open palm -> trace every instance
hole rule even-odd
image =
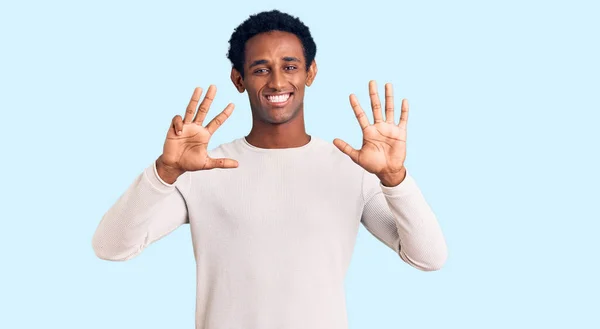
[[[208,90],[204,99],[198,109],[196,116],[194,116],[202,92],[202,88],[196,88],[188,105],[184,118],[182,119],[180,115],[174,117],[166,138],[161,159],[165,165],[183,172],[188,171],[204,170],[216,168],[233,168],[237,167],[237,161],[225,158],[215,159],[209,157],[207,148],[211,137],[217,129],[231,114],[235,106],[231,103],[205,127],[202,124],[211,105],[216,93],[216,87],[212,84]]]
[[[404,168],[404,162],[406,158],[406,146],[407,132],[406,128],[408,116],[408,103],[406,99],[402,100],[400,120],[398,126],[394,122],[394,105],[392,85],[389,83],[385,85],[385,120],[383,120],[380,102],[375,81],[369,81],[369,91],[373,113],[374,123],[370,124],[355,95],[350,95],[350,102],[363,133],[363,141],[361,150],[357,150],[341,139],[334,139],[334,145],[367,171],[377,175],[394,175],[401,172]]]

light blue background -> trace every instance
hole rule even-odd
[[[0,6],[0,84],[2,189],[0,239],[0,328],[194,328],[195,270],[188,226],[182,227],[128,262],[114,263],[96,259],[91,247],[91,237],[102,216],[141,171],[160,155],[167,127],[175,114],[182,114],[195,87],[216,84],[219,90],[211,112],[213,116],[229,102],[237,104],[234,114],[214,136],[211,147],[246,134],[251,126],[247,95],[237,93],[229,80],[230,65],[225,55],[233,28],[251,14],[276,7],[300,17],[311,29],[318,46],[319,74],[306,96],[307,132],[331,140],[337,136],[359,147],[362,135],[348,102],[348,95],[356,92],[365,109],[369,109],[367,84],[370,79],[394,84],[396,99],[407,97],[411,106],[408,127],[408,154],[406,164],[439,219],[449,245],[449,259],[442,271],[427,273],[412,268],[362,228],[346,283],[350,329],[438,328],[599,328],[599,199],[598,123],[600,119],[599,8],[593,1],[370,1],[335,5],[322,1],[234,3],[189,1],[39,1],[3,2]]]

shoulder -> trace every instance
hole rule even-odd
[[[327,141],[318,137],[315,137],[315,144],[312,150],[314,158],[325,164],[337,172],[344,174],[348,174],[354,177],[359,177],[362,179],[364,169],[357,164],[348,156],[342,152],[334,145],[332,141]]]
[[[378,184],[379,181],[376,176],[368,172],[363,168],[354,162],[350,157],[339,150],[333,143],[321,139],[317,139],[317,144],[314,149],[315,160],[319,163],[320,168],[327,176],[326,181],[335,183],[341,190],[340,192],[350,193],[353,195],[358,194],[360,199],[364,203],[365,197],[369,197],[377,193],[379,187]]]
[[[323,157],[327,157],[328,161],[335,170],[347,178],[351,178],[355,180],[360,181],[361,191],[363,198],[368,199],[374,195],[381,192],[380,181],[377,176],[367,171],[350,159],[351,158],[339,150],[332,142],[328,142],[318,138],[318,150],[322,155]]]
[[[208,156],[213,159],[220,158],[225,158],[238,159],[238,155],[241,153],[240,146],[240,138],[212,146],[209,143]],[[201,170],[185,173],[191,175],[190,180],[193,185],[197,179],[203,179],[203,184],[207,184],[211,179],[216,177],[222,172],[230,169],[212,169],[210,170]]]
[[[241,153],[242,149],[240,144],[243,138],[237,138],[230,141],[219,144],[213,147],[209,147],[208,155],[212,158],[231,157],[232,155]]]
[[[351,164],[356,165],[347,155],[343,153],[331,142],[325,140],[319,137],[313,136],[314,141],[313,141],[315,145],[311,151],[315,153],[315,155],[321,157],[326,158],[338,164],[346,166]]]

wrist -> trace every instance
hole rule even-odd
[[[383,185],[387,187],[393,187],[398,185],[402,183],[406,177],[406,168],[402,166],[402,169],[396,173],[392,173],[377,175],[382,184]]]
[[[156,161],[156,169],[157,173],[161,180],[168,184],[173,184],[177,179],[180,176],[185,172],[179,169],[169,165],[165,164],[162,160],[162,154]]]

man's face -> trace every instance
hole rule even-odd
[[[239,91],[247,90],[254,118],[261,121],[272,124],[279,124],[288,122],[297,117],[303,110],[304,87],[310,85],[316,73],[316,64],[311,65],[311,69],[307,72],[305,59],[301,41],[292,33],[277,31],[273,31],[256,35],[247,41],[245,49],[244,76],[243,81],[237,73],[237,79],[232,76]]]

